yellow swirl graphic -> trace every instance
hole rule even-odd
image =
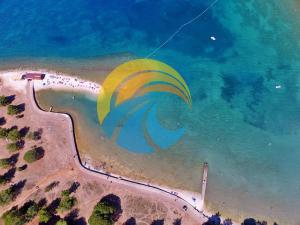
[[[191,107],[192,102],[190,92],[186,83],[179,73],[169,66],[159,61],[150,59],[136,59],[122,64],[113,70],[106,78],[102,85],[102,90],[99,95],[97,107],[100,124],[102,124],[104,120],[111,110],[112,105],[115,107],[137,96],[145,95],[150,92],[166,92],[174,94],[180,97]],[[112,99],[115,99],[114,104],[112,104]]]

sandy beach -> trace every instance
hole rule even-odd
[[[4,83],[8,86],[14,89],[14,90],[24,92],[26,88],[27,81],[21,79],[21,75],[28,73],[40,73],[45,74],[44,80],[34,80],[35,89],[36,91],[49,89],[69,91],[84,92],[94,96],[98,95],[101,89],[101,86],[95,82],[83,80],[79,78],[65,74],[60,73],[52,71],[47,71],[41,70],[37,71],[23,70],[17,70],[13,71],[0,71],[0,76]]]

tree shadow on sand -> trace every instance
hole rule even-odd
[[[30,128],[28,127],[24,127],[19,130],[19,131],[22,138],[24,138],[27,134],[28,133]]]
[[[157,219],[159,220],[155,220],[150,224],[153,225],[164,225],[164,219]]]
[[[7,105],[11,104],[15,99],[15,95],[9,95],[11,96],[6,96],[5,98]]]
[[[58,198],[54,199],[47,207],[47,210],[52,213],[55,214],[57,209],[59,205],[61,200],[60,198]]]
[[[0,126],[5,125],[6,124],[6,120],[5,117],[1,117],[0,120]]]
[[[37,204],[39,208],[41,208],[45,206],[46,206],[47,202],[47,199],[45,198],[43,198],[39,200]]]
[[[18,110],[19,114],[25,111],[25,103],[24,103],[17,105]]]
[[[82,217],[78,218],[79,216],[79,210],[77,209],[73,209],[64,219],[66,220],[68,225],[87,225],[87,223],[85,219],[85,218]]]
[[[175,221],[173,223],[173,225],[181,225],[182,223],[182,219],[180,218],[179,218],[175,219]]]
[[[14,198],[16,198],[22,191],[26,183],[26,180],[21,180],[23,181],[20,181],[12,186],[13,194],[14,192]]]
[[[15,165],[17,162],[19,157],[19,153],[17,153],[12,155],[11,155],[9,159],[8,157],[8,162],[10,166],[15,166]]]
[[[74,192],[74,194],[79,187],[80,185],[80,183],[76,181],[77,182],[73,182],[69,189],[70,194],[71,193]]]
[[[36,157],[37,155],[36,159],[38,160],[44,157],[45,150],[41,147],[36,147],[35,149],[37,154]]]
[[[12,168],[10,169],[5,173],[1,176],[5,179],[5,183],[10,182],[14,176],[16,171],[16,168]]]
[[[137,223],[136,224],[136,219],[133,217],[129,218],[123,225],[136,225]]]

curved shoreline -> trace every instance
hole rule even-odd
[[[28,81],[26,88],[27,95],[28,95],[32,108],[39,114],[45,114],[49,116],[64,116],[68,121],[69,129],[68,133],[71,141],[71,149],[74,160],[78,167],[81,171],[105,180],[110,180],[115,182],[119,184],[124,184],[136,188],[164,195],[169,198],[175,198],[183,203],[183,205],[187,205],[191,208],[193,213],[195,217],[198,217],[200,221],[205,221],[209,217],[206,212],[198,209],[194,206],[187,200],[175,194],[170,191],[166,190],[161,187],[150,184],[146,184],[138,181],[133,180],[116,175],[103,172],[85,166],[82,161],[77,147],[75,135],[73,127],[74,127],[74,123],[72,118],[69,114],[65,113],[47,112],[40,108],[37,103],[35,96],[34,82]]]

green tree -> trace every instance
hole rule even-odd
[[[8,133],[7,138],[12,141],[17,141],[21,139],[21,135],[17,128],[15,128],[11,129]]]
[[[21,225],[25,224],[25,221],[23,217],[18,210],[19,209],[14,208],[4,213],[2,216],[3,221],[5,225]]]
[[[0,97],[0,106],[7,106],[5,105],[9,104],[8,98],[6,96],[2,95]]]
[[[70,193],[70,191],[68,190],[64,190],[61,192],[61,196],[64,197],[69,197]]]
[[[52,218],[52,216],[50,212],[48,212],[46,208],[42,208],[38,213],[39,219],[39,221],[43,223],[43,222],[46,223]]]
[[[0,191],[0,206],[3,206],[7,204],[12,201],[14,196],[14,192],[12,187],[8,187],[10,188]]]
[[[61,211],[67,211],[73,208],[73,206],[77,203],[77,199],[74,197],[70,196],[70,191],[68,190],[63,190],[61,193],[62,198],[58,207],[58,210]]]
[[[113,219],[112,218],[114,214],[117,210],[113,205],[107,202],[98,202],[94,208],[92,214],[88,220],[89,224],[92,225],[113,225],[114,223]]]
[[[8,143],[6,146],[7,150],[9,150],[9,152],[14,152],[20,150],[21,148],[20,144],[17,142],[13,143]]]
[[[65,220],[61,219],[55,223],[57,224],[55,225],[67,225],[67,222]]]
[[[18,106],[14,105],[9,105],[7,109],[7,114],[10,115],[16,115],[20,113],[21,112]]]
[[[0,168],[4,168],[4,169],[9,167],[10,165],[10,163],[9,158],[2,158],[4,159],[0,159]]]
[[[34,149],[32,149],[28,151],[25,153],[23,158],[26,162],[31,163],[32,163],[38,160],[42,157],[41,153],[38,152],[40,151],[36,148]]]
[[[0,126],[0,138],[2,139],[6,138],[8,134],[8,130],[5,128],[1,128]]]
[[[34,204],[33,204],[28,208],[25,216],[27,221],[29,221],[33,219],[38,213],[38,207],[36,203],[34,201]]]

